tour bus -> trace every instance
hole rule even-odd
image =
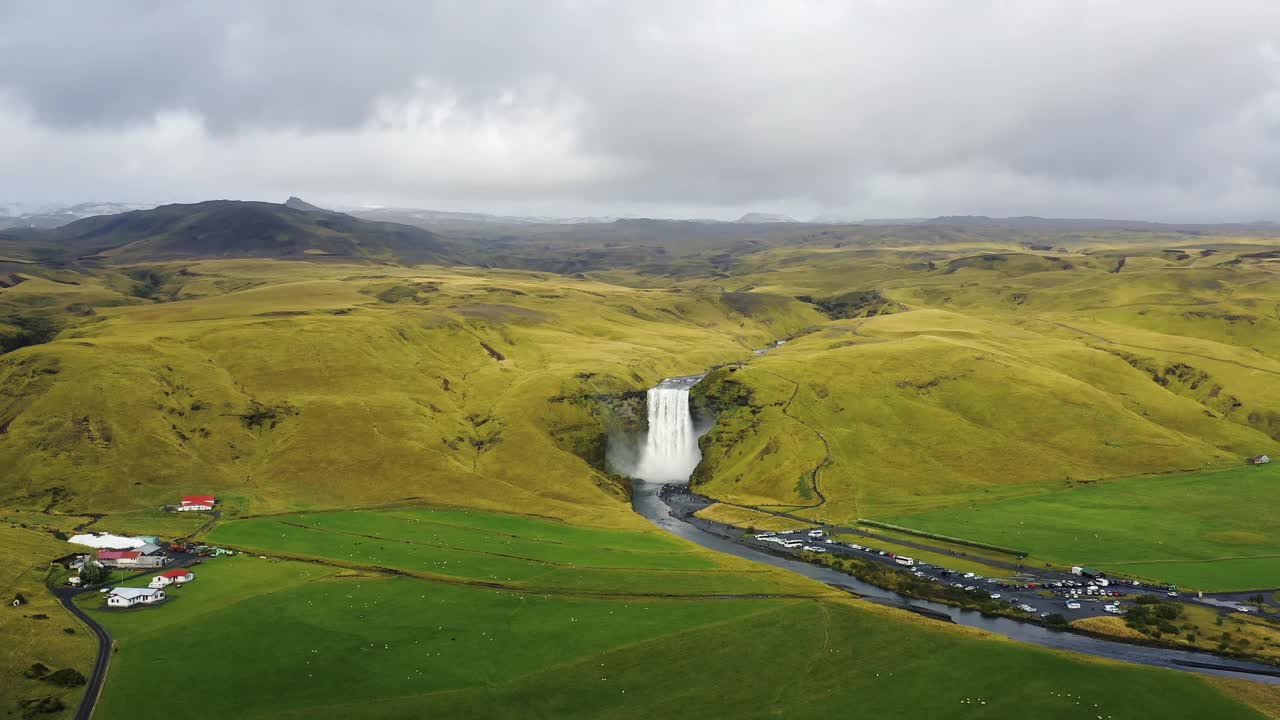
[[[895,558],[895,562],[900,565],[909,566],[913,566],[915,563],[914,559],[906,556],[899,555]]]

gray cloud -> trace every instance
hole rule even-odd
[[[90,4],[0,3],[0,200],[272,198],[294,193],[329,202],[367,202],[509,212],[729,215],[748,209],[869,216],[967,213],[1114,216],[1180,219],[1275,218],[1280,180],[1280,6],[1265,0],[1128,2],[623,2],[619,1],[375,3],[122,2]]]

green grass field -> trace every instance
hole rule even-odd
[[[257,552],[281,553],[292,557],[319,558],[358,568],[389,568],[425,577],[471,583],[484,583],[535,592],[571,592],[596,594],[697,595],[749,594],[759,592],[811,594],[813,589],[780,573],[764,572],[763,568],[708,552],[675,539],[655,529],[643,532],[573,526],[544,519],[452,509],[406,509],[380,512],[334,512],[252,518],[219,525],[208,537],[208,541]]]
[[[215,559],[197,569],[198,580],[174,592],[164,606],[124,612],[95,610],[120,644],[97,718],[171,717],[162,688],[199,687],[199,699],[182,710],[186,717],[404,718],[445,715],[469,718],[635,718],[674,713],[697,717],[817,717],[852,712],[898,717],[1003,717],[1013,712],[1073,719],[1096,703],[1103,715],[1191,713],[1214,718],[1261,718],[1192,675],[1089,661],[949,629],[943,626],[843,600],[603,598],[553,596],[351,572],[313,564],[242,557]]]
[[[1064,564],[1085,564],[1141,577],[1160,579],[1186,587],[1209,590],[1243,590],[1280,587],[1280,465],[1244,466],[1218,472],[1109,481],[1023,497],[919,514],[884,518],[889,522],[923,530],[1027,549],[1036,557]]]

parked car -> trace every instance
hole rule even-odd
[[[1001,594],[999,593],[991,593],[990,596],[991,599],[999,599],[1001,598]]]

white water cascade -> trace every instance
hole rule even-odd
[[[634,473],[635,477],[651,482],[687,482],[701,458],[698,439],[689,410],[689,391],[703,376],[699,375],[666,379],[647,392],[648,420],[648,434]]]

